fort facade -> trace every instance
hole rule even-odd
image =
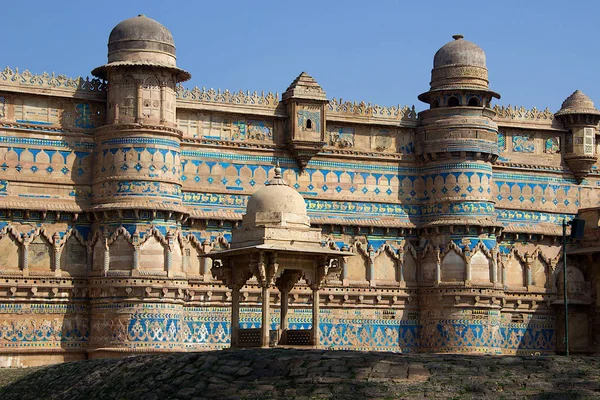
[[[93,70],[93,80],[6,69],[0,72],[0,366],[19,366],[142,353],[218,349],[230,346],[232,291],[205,254],[229,249],[233,231],[239,230],[249,197],[273,178],[276,162],[280,164],[282,179],[305,199],[312,236],[318,227],[322,249],[342,255],[315,294],[303,276],[289,293],[286,326],[291,331],[312,328],[311,304],[316,298],[319,323],[316,336],[319,348],[497,354],[550,354],[564,350],[563,267],[561,255],[562,222],[578,215],[586,221],[586,239],[569,245],[568,286],[572,352],[600,352],[599,234],[600,177],[597,138],[600,113],[586,95],[576,90],[557,112],[493,104],[501,96],[490,89],[484,51],[458,34],[435,54],[430,88],[418,96],[426,108],[418,113],[414,106],[382,106],[331,99],[315,79],[303,71],[281,95],[184,88],[191,74],[177,67],[173,37],[165,27],[143,15],[121,22],[110,32],[107,63]],[[262,290],[260,276],[253,275],[236,293],[241,329],[260,328],[264,292],[271,304],[268,323],[276,343],[282,290]]]

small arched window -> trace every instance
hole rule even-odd
[[[455,107],[460,106],[460,102],[458,98],[454,96],[453,96],[449,98],[447,104],[448,107]]]
[[[439,107],[439,103],[437,99],[436,99],[432,101],[431,106],[432,109],[437,108]]]
[[[310,129],[308,130],[312,129],[312,123],[311,119],[307,119],[306,124],[306,129]]]
[[[471,97],[468,102],[468,106],[475,107],[479,107],[480,105],[480,104],[479,100],[475,97]]]

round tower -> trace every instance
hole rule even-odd
[[[93,70],[94,75],[108,81],[106,125],[96,131],[96,167],[93,186],[94,200],[93,211],[107,211],[129,209],[138,209],[181,211],[180,148],[181,132],[176,129],[176,83],[190,79],[190,74],[177,68],[174,42],[171,33],[163,26],[150,18],[140,15],[117,24],[110,34],[108,45],[108,63]]]
[[[566,135],[564,158],[576,179],[580,182],[585,178],[590,171],[593,165],[597,162],[598,156],[595,150],[595,143],[596,127],[600,119],[600,111],[595,108],[594,104],[590,98],[579,90],[575,90],[563,103],[561,109],[554,115],[569,131]]]
[[[455,35],[452,41],[444,45],[435,55],[429,91],[418,96],[420,100],[430,105],[430,109],[420,112],[420,126],[417,132],[417,152],[422,161],[421,175],[424,195],[420,225],[423,249],[421,281],[421,296],[422,346],[425,351],[448,352],[499,352],[500,291],[496,261],[496,237],[501,231],[501,225],[496,221],[495,204],[492,194],[492,166],[499,154],[497,140],[498,128],[493,119],[495,114],[490,105],[492,99],[501,97],[489,89],[485,54],[480,47],[464,39],[462,35]]]
[[[134,348],[176,348],[181,345],[179,332],[182,322],[183,298],[182,288],[186,286],[184,266],[185,262],[181,244],[181,222],[185,215],[182,199],[180,148],[182,132],[176,128],[176,84],[190,78],[190,74],[177,67],[173,37],[167,28],[143,14],[117,24],[110,34],[108,44],[108,63],[93,70],[94,75],[107,81],[107,103],[106,124],[95,131],[95,162],[92,212],[94,217],[93,236],[91,240],[92,266],[90,283],[91,313],[90,356],[112,354]],[[161,334],[155,337],[145,330],[149,323]]]

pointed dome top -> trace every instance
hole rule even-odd
[[[290,85],[283,94],[281,99],[285,100],[291,98],[309,99],[326,101],[326,93],[313,77],[312,77],[305,72],[302,72]]]
[[[454,40],[441,47],[436,53],[434,57],[434,68],[452,65],[461,65],[476,66],[486,68],[486,56],[483,50],[478,46],[470,41],[464,40],[464,35],[453,35]]]
[[[560,110],[555,115],[576,114],[591,114],[600,115],[600,111],[595,108],[594,104],[590,98],[582,92],[580,90],[576,90],[563,102]]]

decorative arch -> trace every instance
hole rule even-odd
[[[0,230],[0,271],[18,271],[20,266],[20,260],[22,239],[20,234],[12,225],[8,225]]]
[[[212,264],[212,260],[208,258],[200,258],[200,256],[204,254],[203,244],[194,234],[190,234],[185,237],[184,249],[183,249],[186,261],[186,265],[184,267],[184,271],[190,276],[198,276],[203,274],[203,268],[202,270],[203,263],[208,262]]]
[[[54,251],[54,241],[51,235],[46,230],[44,227],[37,227],[32,233],[28,241],[28,249],[27,253],[28,261],[28,267],[30,271],[43,272],[47,272],[52,271],[53,267],[52,263]]]
[[[356,253],[359,256],[348,257],[347,266],[347,271],[346,275],[348,280],[354,281],[365,282],[369,281],[368,271],[369,261],[370,263],[368,246],[359,241],[357,241],[350,246],[349,251]]]
[[[153,271],[151,272],[165,271],[165,261],[166,251],[169,247],[169,243],[159,230],[153,225],[140,240],[139,245],[139,269],[142,271]]]
[[[504,265],[504,274],[505,280],[503,285],[508,286],[524,287],[526,284],[526,270],[525,265],[526,259],[524,255],[515,247],[513,247],[508,254],[506,261]]]
[[[420,270],[420,282],[427,284],[432,284],[437,278],[436,273],[437,269],[440,264],[440,251],[439,247],[434,247],[431,243],[427,243],[423,249],[419,258]]]
[[[374,278],[376,281],[389,282],[396,282],[399,280],[398,273],[398,264],[399,257],[397,252],[393,247],[386,243],[381,246],[375,253],[373,258],[374,266]]]
[[[469,259],[469,264],[472,282],[481,283],[489,283],[493,281],[492,272],[492,266],[494,262],[494,254],[480,241],[472,250]]]
[[[60,269],[71,275],[76,275],[81,276],[86,274],[87,266],[87,242],[77,230],[71,227],[65,234],[59,247],[60,255]]]
[[[407,284],[418,284],[418,253],[414,247],[410,243],[406,242],[403,249],[401,262],[403,271],[404,279]]]
[[[440,271],[440,280],[443,282],[458,282],[466,280],[466,261],[462,249],[451,240],[448,245],[442,252],[441,256]]]

